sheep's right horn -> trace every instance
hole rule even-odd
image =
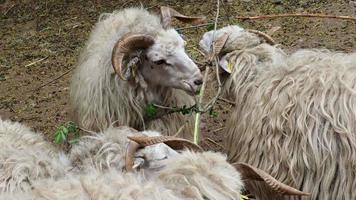
[[[121,79],[126,80],[126,78],[124,77],[122,63],[125,55],[126,54],[134,50],[142,48],[146,48],[150,46],[154,43],[154,39],[151,35],[143,34],[129,34],[119,39],[121,40],[117,41],[113,49],[112,56],[112,64],[116,73],[118,74]]]
[[[305,193],[298,190],[294,188],[284,184],[273,178],[272,176],[265,172],[250,165],[243,163],[234,163],[233,166],[240,172],[243,179],[247,179],[259,181],[263,181],[273,190],[283,195],[291,195],[306,196],[310,194],[306,193]]]
[[[175,150],[180,150],[185,148],[185,147],[195,151],[202,151],[202,148],[188,140],[171,136],[156,136],[152,137],[136,136],[128,136],[129,139],[139,144],[144,147],[160,143],[164,143],[170,147]]]
[[[172,16],[173,17],[185,23],[197,23],[201,22],[205,20],[205,17],[196,17],[186,16],[180,13],[172,8],[164,6],[161,6],[160,8],[161,12],[162,22],[163,28],[166,28],[170,26],[172,20]]]
[[[253,33],[264,39],[267,43],[271,45],[275,45],[276,43],[272,37],[267,34],[260,31],[256,30],[247,29],[248,32]]]

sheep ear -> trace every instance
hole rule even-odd
[[[306,196],[310,194],[306,193],[305,193],[294,188],[284,184],[273,178],[272,176],[265,172],[250,165],[243,163],[235,163],[234,166],[240,173],[242,177],[242,179],[249,180],[263,181],[274,191],[279,193],[283,195],[287,195]]]
[[[224,55],[224,56],[220,58],[219,62],[219,66],[226,72],[230,74],[231,74],[233,70],[234,64],[229,62],[228,58],[227,60],[228,55]]]
[[[196,17],[186,16],[180,13],[172,8],[164,6],[161,6],[160,8],[161,12],[161,16],[163,28],[168,28],[170,25],[173,17],[185,23],[199,23],[205,20],[205,17]]]

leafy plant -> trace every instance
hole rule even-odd
[[[58,127],[55,133],[53,142],[56,144],[59,144],[64,142],[68,140],[68,136],[71,135],[75,136],[74,137],[74,139],[68,141],[68,143],[73,144],[77,143],[78,142],[79,134],[79,127],[73,122],[68,122]]]
[[[191,106],[184,105],[181,107],[173,106],[175,107],[164,107],[162,108],[167,110],[166,114],[176,113],[180,113],[184,115],[195,113],[205,113],[205,111],[203,111],[199,110],[196,104],[195,104]],[[157,117],[158,111],[157,109],[161,108],[161,106],[159,106],[152,104],[148,104],[148,105],[145,110],[145,116],[149,119],[153,119]],[[219,114],[213,110],[213,108],[209,109],[211,110],[208,110],[210,116],[216,117]]]
[[[148,104],[148,105],[145,110],[145,115],[150,119],[152,119],[156,117],[157,115],[157,107],[156,107],[152,104]]]

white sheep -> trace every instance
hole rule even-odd
[[[240,174],[235,168],[236,166],[241,173],[243,178],[264,181],[271,184],[271,189],[282,194],[287,191],[291,194],[305,195],[304,194],[275,181],[272,177],[258,170],[243,164],[235,164],[235,167],[227,163],[226,157],[219,153],[205,152],[193,152],[184,150],[180,155],[167,145],[182,149],[184,147],[195,147],[190,141],[171,137],[162,137],[157,131],[149,131],[139,132],[127,127],[110,127],[106,132],[80,138],[78,146],[74,147],[68,156],[71,160],[72,166],[63,173],[62,167],[59,171],[63,174],[59,176],[51,176],[35,177],[27,176],[31,186],[25,190],[21,188],[12,191],[0,192],[0,199],[126,199],[192,199],[239,199],[243,185]],[[11,127],[18,128],[20,133],[24,131],[32,136],[18,139],[18,150],[26,150],[30,152],[39,148],[35,145],[27,145],[24,141],[41,141],[41,137],[36,137],[36,133],[30,132],[27,128],[16,123],[10,123],[3,133],[2,141],[8,141],[7,137],[12,138]],[[126,172],[122,169],[136,166],[126,164],[132,155],[136,158],[138,165],[134,171]],[[143,147],[137,151],[130,151],[131,144],[138,144]],[[37,157],[42,157],[42,154],[26,154],[22,156]],[[6,150],[7,146],[0,146],[1,151]],[[129,141],[126,136],[130,136],[134,141]],[[46,173],[46,169],[37,170]],[[35,167],[36,162],[28,167]],[[57,163],[61,159],[57,157]],[[41,149],[46,153],[46,149]],[[48,146],[49,150],[53,148]],[[164,143],[154,144],[158,142]]]
[[[28,191],[31,187],[31,182],[40,179],[49,177],[56,178],[64,175],[65,173],[71,166],[70,162],[66,155],[57,150],[49,143],[45,141],[41,135],[32,131],[27,127],[19,123],[6,120],[2,120],[0,115],[0,192],[13,192],[19,190]]]
[[[181,15],[171,8],[162,7],[162,23],[159,17],[142,8],[130,8],[108,14],[103,14],[94,28],[80,57],[78,65],[72,79],[70,90],[70,99],[75,121],[84,129],[96,131],[103,130],[113,124],[117,126],[129,126],[139,130],[149,129],[156,130],[169,134],[173,134],[191,118],[176,113],[167,115],[152,120],[146,115],[145,110],[149,104],[156,104],[173,107],[185,105],[189,106],[194,104],[192,95],[197,92],[202,82],[202,76],[200,70],[185,52],[184,46],[185,42],[175,29],[169,27],[170,17],[177,17],[184,21],[197,21],[201,19]],[[191,128],[189,122],[182,133],[185,138],[191,138]]]
[[[227,130],[227,135],[224,140],[229,162],[245,162],[266,171],[282,182],[310,193],[310,199],[356,199],[356,137],[356,53],[343,53],[320,49],[311,49],[299,50],[289,56],[276,45],[267,44],[257,35],[249,32],[237,26],[229,26],[216,31],[216,43],[223,43],[219,64],[223,69],[224,89],[228,97],[235,101],[235,106],[226,124]],[[279,199],[271,194],[267,194],[263,187],[249,182],[247,188],[256,191],[259,199]],[[208,52],[212,39],[213,32],[207,32],[200,42],[200,46]]]

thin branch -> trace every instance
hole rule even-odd
[[[236,103],[227,99],[220,97],[217,99],[220,100],[224,102],[228,103],[234,106],[236,105]]]
[[[187,123],[187,120],[178,130],[174,135],[174,137],[178,137],[178,136],[182,131]]]
[[[214,22],[211,22],[207,23],[201,24],[190,26],[178,28],[175,29],[178,31],[179,31],[187,29],[197,28],[204,27],[214,24]]]
[[[29,67],[36,64],[37,63],[38,63],[48,58],[48,56],[43,58],[42,58],[38,60],[32,62],[26,65],[25,66],[25,67]]]
[[[205,140],[210,142],[216,145],[217,146],[218,146],[223,149],[225,148],[220,144],[209,138],[206,138]]]
[[[32,90],[30,91],[36,91],[54,82],[64,76],[71,72],[73,69],[74,68],[72,68],[68,70],[54,79],[51,80],[47,82]]]
[[[234,17],[237,19],[248,20],[270,19],[272,18],[289,17],[300,17],[319,18],[331,18],[345,20],[349,20],[356,21],[356,16],[340,16],[321,14],[316,14],[298,13],[287,13],[283,14],[275,14],[271,15],[253,16],[238,16]],[[177,30],[182,30],[196,28],[200,28],[208,26],[214,24],[214,22],[210,22],[208,23],[191,26],[183,27],[175,29]]]
[[[287,13],[283,14],[273,14],[269,15],[253,16],[238,16],[234,18],[239,19],[249,20],[268,19],[273,18],[290,17],[300,17],[319,18],[330,18],[346,20],[351,20],[356,21],[356,16],[338,16],[334,15],[318,14],[299,13]]]

